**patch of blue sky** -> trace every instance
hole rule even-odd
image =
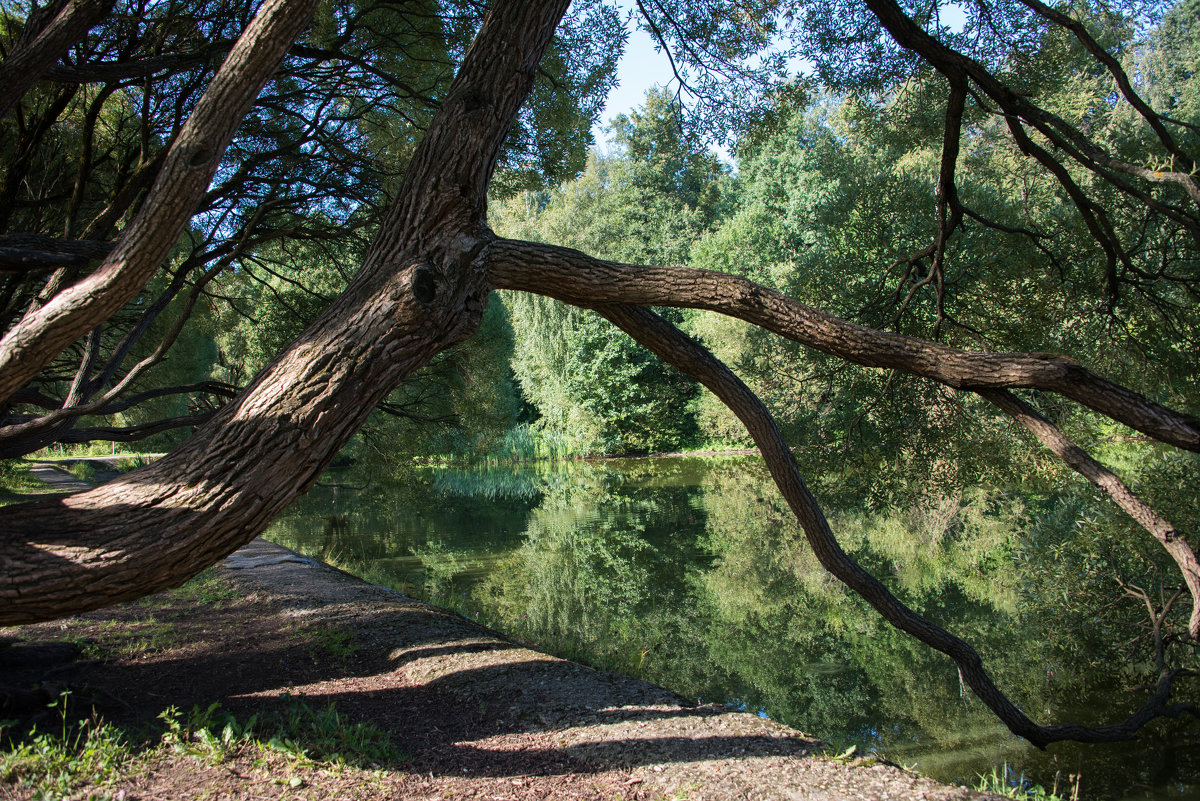
[[[629,36],[625,51],[618,65],[616,86],[612,90],[593,130],[597,151],[607,153],[613,148],[607,127],[612,119],[620,114],[627,113],[644,105],[647,92],[654,88],[677,89],[670,61],[665,53],[658,47],[649,33],[639,28],[635,18],[635,6],[632,0],[621,0],[618,5],[626,15],[626,23]],[[959,1],[942,4],[939,10],[939,24],[950,32],[961,32],[966,22],[964,7]],[[793,57],[787,61],[789,75],[799,75],[811,72],[803,58]],[[714,148],[724,160],[729,161],[728,153],[722,148]]]

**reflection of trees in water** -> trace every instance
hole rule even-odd
[[[819,566],[756,460],[719,460],[701,470],[679,459],[658,474],[655,462],[619,463],[620,483],[595,477],[549,492],[531,515],[527,542],[474,591],[476,603],[493,606],[496,624],[529,640],[598,665],[634,672],[691,697],[738,701],[818,735],[868,741],[901,759],[921,737],[919,750],[956,749],[977,753],[977,763],[945,765],[942,777],[972,779],[972,772],[1006,760],[1052,779],[1056,770],[1086,754],[1093,788],[1130,781],[1132,757],[1148,782],[1175,753],[1171,748],[1133,757],[1122,747],[1098,751],[1063,743],[1044,756],[1007,736],[985,708],[964,691],[951,661],[892,628]],[[1078,702],[1099,717],[1136,702],[1112,683],[1113,666],[1126,665],[1127,678],[1138,675],[1137,653],[1113,645],[1112,627],[1137,623],[1112,609],[1113,589],[1078,599],[1063,574],[1095,575],[1112,570],[1074,525],[1080,509],[1059,509],[1074,500],[1020,502],[1000,494],[966,490],[943,496],[896,496],[894,509],[842,511],[832,521],[847,549],[913,607],[977,642],[1001,682],[1025,708],[1061,717],[1064,703]],[[690,522],[701,527],[698,542],[668,533]]]
[[[618,467],[610,463],[574,465],[570,482],[547,486],[541,504],[530,513],[525,542],[487,577],[474,591],[478,602],[491,607],[496,623],[514,634],[599,665],[636,673],[653,661],[679,658],[668,645],[683,628],[674,621],[684,592],[678,580],[688,560],[689,543],[677,518],[691,516],[686,486],[650,486],[655,478],[638,462],[620,462]]]
[[[349,520],[343,515],[334,515],[325,516],[323,536],[318,558],[323,561],[329,561],[337,552],[338,544],[344,540],[349,529]]]
[[[311,553],[354,554],[359,572],[458,608],[519,638],[594,665],[643,676],[691,697],[711,701],[738,700],[817,736],[874,743],[897,761],[912,762],[915,746],[924,770],[963,780],[1004,761],[1052,783],[1055,771],[1078,772],[1085,759],[1091,792],[1176,774],[1172,762],[1196,761],[1180,750],[1197,745],[1196,736],[1159,726],[1144,734],[1141,746],[1108,746],[1104,751],[1060,743],[1043,755],[1005,735],[983,705],[963,692],[952,662],[892,628],[821,569],[755,458],[612,461],[526,469],[440,471],[356,496],[312,498],[311,511],[322,524],[314,549],[284,541]],[[976,642],[998,680],[1024,708],[1048,717],[1110,716],[1116,707],[1137,705],[1124,688],[1143,681],[1145,645],[1121,646],[1138,634],[1139,610],[1115,601],[1113,571],[1152,576],[1157,553],[1139,554],[1082,498],[1012,500],[1003,495],[964,490],[939,496],[893,492],[886,510],[848,503],[831,520],[847,550],[912,607]],[[930,752],[974,752],[975,763],[958,756],[940,767]],[[370,572],[372,565],[387,565],[393,578]],[[307,512],[298,508],[284,520],[296,522]],[[1068,714],[1064,703],[1084,705]]]
[[[1165,726],[1154,729],[1140,749],[1062,744],[1043,754],[1006,736],[980,703],[963,692],[952,663],[886,624],[827,575],[803,545],[786,512],[748,472],[711,472],[704,500],[707,516],[707,544],[718,557],[715,567],[703,575],[703,604],[720,622],[712,647],[724,649],[778,717],[819,732],[836,731],[839,721],[858,721],[847,698],[866,698],[868,729],[882,749],[902,759],[916,730],[942,749],[973,747],[988,759],[1027,766],[1052,780],[1056,769],[1078,772],[1078,759],[1088,761],[1092,793],[1154,780],[1187,742],[1197,743],[1196,727],[1168,746]],[[1127,543],[1105,547],[1103,542],[1120,538],[1120,529],[1085,529],[1077,521],[1097,518],[1085,500],[1073,498],[1013,500],[999,494],[964,491],[947,497],[897,496],[895,507],[880,511],[854,510],[833,515],[831,522],[848,551],[867,569],[886,578],[892,590],[910,606],[976,642],[1000,684],[1026,709],[1050,716],[1101,720],[1118,709],[1137,707],[1141,696],[1125,690],[1147,678],[1147,643],[1127,647],[1139,631],[1139,610],[1117,598],[1114,571],[1143,576],[1171,568],[1149,548],[1140,561],[1130,559]],[[847,674],[814,676],[808,666],[830,662],[847,666]],[[940,776],[972,778],[961,766],[949,766]],[[746,631],[753,631],[762,647],[745,648]]]
[[[538,483],[496,473],[446,478],[450,471],[400,470],[384,477],[365,469],[347,471],[349,481],[327,482],[299,500],[272,524],[265,537],[314,556],[365,578],[425,598],[444,602],[460,586],[464,574],[478,573],[493,550],[518,537],[531,504],[541,496],[525,491]],[[463,491],[473,481],[480,490],[473,495]]]

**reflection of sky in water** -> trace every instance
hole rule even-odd
[[[825,739],[840,753],[851,745],[938,778],[968,783],[1002,765],[1047,788],[1067,774],[1083,774],[1082,797],[1200,799],[1200,727],[1193,723],[1154,726],[1135,744],[1092,747],[1058,743],[1042,753],[1013,737],[975,699],[964,695],[950,661],[883,624],[860,600],[849,598],[808,553],[789,514],[776,503],[759,461],[744,458],[635,460],[417,470],[395,482],[372,482],[367,475],[331,475],[276,522],[268,537],[381,583],[459,610],[516,638],[594,665],[643,676],[691,698],[727,701]],[[1041,609],[1042,598],[1062,596],[1012,557],[1026,549],[1020,529],[980,514],[968,501],[922,501],[906,513],[831,513],[831,520],[846,549],[915,607],[975,643],[1000,685],[1042,722],[1108,722],[1137,701],[1114,683],[1111,668],[1092,676],[1072,661],[1111,666],[1119,657],[1079,646],[1097,623],[1062,619],[1058,608]]]

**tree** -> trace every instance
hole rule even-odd
[[[685,136],[678,104],[662,92],[651,91],[642,110],[614,120],[614,144],[620,152],[606,156],[593,152],[582,175],[550,192],[527,192],[493,205],[489,221],[502,236],[568,245],[604,258],[637,263],[686,263],[691,245],[720,218],[727,193],[728,171],[695,135]],[[697,385],[664,365],[601,317],[543,297],[515,294],[508,298],[517,332],[514,370],[525,396],[542,414],[539,424],[565,441],[577,453],[640,453],[673,450],[695,438],[690,418],[680,412],[696,396]]]
[[[197,425],[234,394],[249,374],[228,380],[163,380],[180,358],[177,338],[192,328],[191,315],[212,309],[224,319],[272,315],[230,300],[222,277],[229,274],[331,298],[323,272],[341,272],[340,290],[368,244],[368,237],[450,78],[455,54],[467,45],[479,12],[469,5],[408,4],[402,15],[386,0],[323,6],[256,99],[215,165],[215,177],[155,277],[76,347],[65,349],[0,409],[0,458],[28,453],[52,443],[139,439],[167,429]],[[215,68],[250,15],[251,3],[147,4],[139,0],[122,0],[110,19],[73,48],[77,66],[57,65],[5,121],[8,170],[0,184],[0,223],[16,234],[0,238],[0,316],[7,330],[104,257],[160,170],[164,157]],[[539,87],[509,137],[504,153],[502,182],[517,188],[532,175],[560,175],[577,171],[581,148],[562,145],[587,134],[590,111],[612,72],[609,55],[580,52],[573,30],[585,25],[603,34],[606,18],[584,11],[560,36],[545,59],[545,78],[568,91],[550,96]],[[97,425],[91,421],[120,412],[145,421],[122,427]],[[152,413],[168,399],[195,412],[160,420]],[[542,148],[529,139],[554,142]]]
[[[1128,720],[1106,727],[1036,724],[1002,695],[970,646],[906,607],[842,551],[767,408],[721,362],[646,306],[702,308],[729,314],[855,364],[904,371],[985,398],[1110,495],[1168,549],[1179,565],[1194,601],[1188,636],[1200,637],[1200,572],[1188,540],[1013,390],[1028,389],[1060,395],[1177,449],[1200,451],[1200,420],[1097,375],[1070,357],[1050,354],[967,351],[941,342],[862,326],[830,315],[737,276],[678,267],[621,264],[562,247],[497,238],[486,225],[487,193],[512,124],[518,119],[567,3],[501,0],[492,5],[412,156],[361,266],[342,294],[235,397],[162,461],[84,494],[1,509],[3,623],[45,619],[144,594],[182,581],[254,536],[288,501],[307,489],[374,407],[405,377],[478,329],[491,288],[534,292],[597,311],[659,357],[713,391],[745,424],[820,563],[897,627],[953,658],[966,684],[1016,733],[1040,745],[1064,738],[1100,740],[1128,737],[1153,716],[1183,711],[1168,701],[1174,671],[1164,664],[1152,698]],[[965,105],[1000,112],[1019,151],[1051,174],[1105,254],[1098,277],[1114,298],[1135,289],[1145,270],[1104,203],[1111,191],[1122,212],[1140,209],[1147,223],[1182,230],[1185,244],[1200,225],[1191,143],[1195,124],[1156,113],[1133,88],[1123,68],[1078,20],[1034,1],[972,7],[983,47],[968,53],[973,38],[945,35],[936,20],[887,0],[865,0],[850,19],[851,45],[897,71],[923,63],[946,80],[944,133],[929,245],[907,261],[931,292],[945,285],[945,247],[967,219],[999,226],[964,203],[954,189]],[[313,2],[267,0],[246,28],[170,146],[145,201],[102,263],[27,314],[0,339],[0,398],[9,399],[56,357],[136,295],[169,253],[211,181],[241,118],[314,11]],[[1119,86],[1111,102],[1130,105],[1147,131],[1136,162],[1044,106],[996,52],[1057,30],[1062,25]],[[770,31],[791,6],[711,7],[702,15],[665,1],[652,3],[647,25],[703,65],[709,55],[730,62],[756,53],[770,42],[738,31]],[[1160,275],[1187,291],[1189,280]],[[820,33],[819,20],[803,29]]]

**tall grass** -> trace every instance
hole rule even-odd
[[[19,459],[5,459],[0,461],[0,503],[6,495],[15,500],[15,496],[37,492],[43,492],[47,490],[47,486],[30,474],[30,463]]]

